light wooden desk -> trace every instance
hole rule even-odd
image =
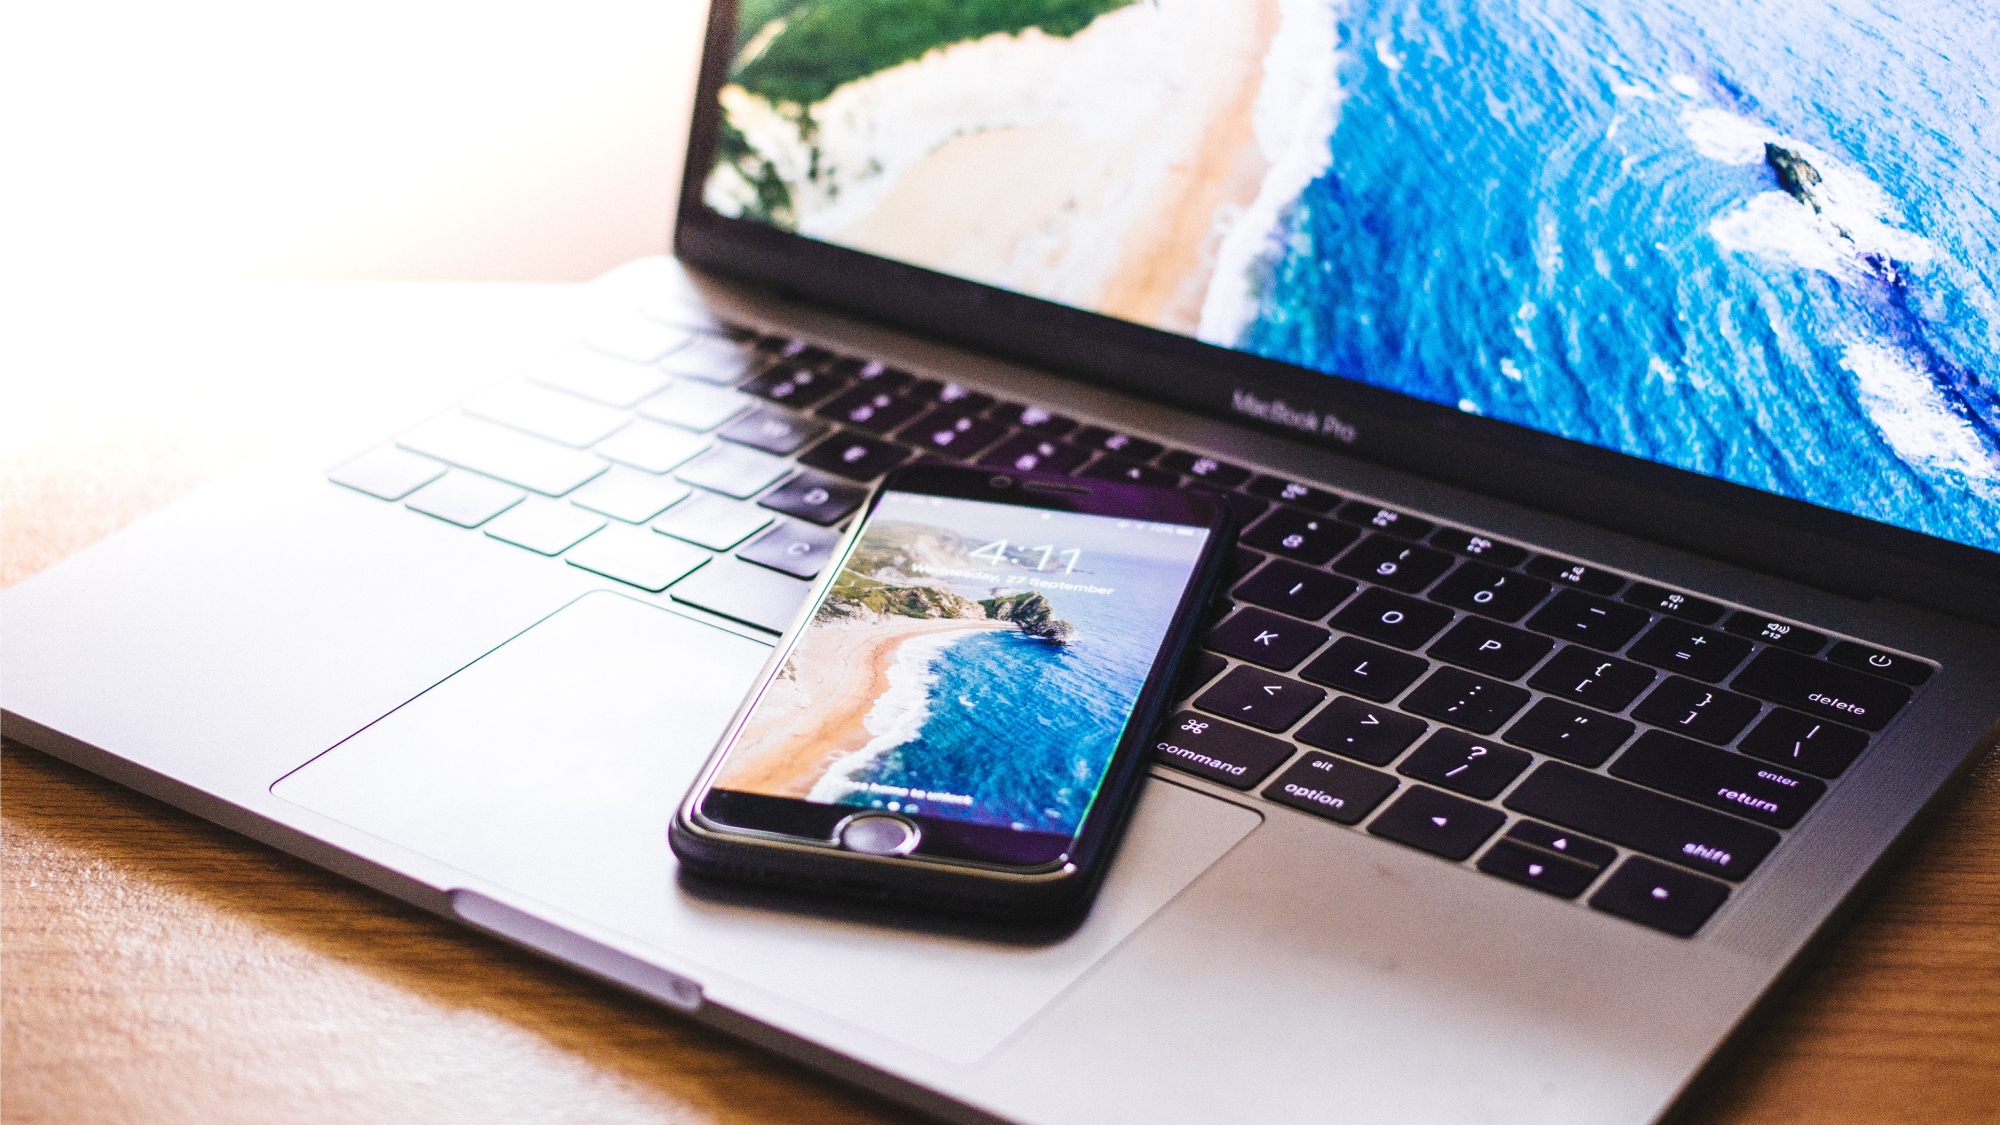
[[[4,930],[0,932],[0,1113],[7,1121],[186,1122],[888,1122],[915,1118],[563,969],[468,932],[12,743],[0,755],[0,819],[4,819]],[[1703,1122],[2000,1122],[2000,759],[1989,757],[1756,1034],[1744,1042],[1692,1119]],[[77,387],[57,439],[17,444],[0,457],[1,583],[10,584],[186,492],[271,441],[256,411],[159,426],[91,413],[92,387]],[[232,398],[227,365],[207,362],[178,373],[177,399]],[[0,389],[18,402],[25,384]]]

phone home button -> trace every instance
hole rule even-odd
[[[915,848],[920,838],[920,831],[915,825],[902,818],[886,814],[866,813],[847,818],[836,829],[835,838],[844,849],[874,855],[905,855]]]

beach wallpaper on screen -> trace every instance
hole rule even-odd
[[[2000,73],[2000,8],[1972,1],[1656,0],[1591,4],[1554,0],[744,0],[717,162],[704,190],[710,207],[824,240],[1252,352],[1991,550],[2000,550]]]
[[[715,782],[719,788],[1071,834],[1087,812],[1207,536],[1201,529],[889,492],[817,612],[751,715]]]

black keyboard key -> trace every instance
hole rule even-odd
[[[1298,506],[1319,514],[1328,514],[1342,501],[1340,496],[1303,483],[1272,476],[1259,476],[1246,486],[1247,491],[1258,496]]]
[[[1825,791],[1825,782],[1740,755],[1658,731],[1647,731],[1610,766],[1612,775],[1775,827],[1791,828]]]
[[[1447,728],[1440,728],[1400,765],[1397,772],[1479,799],[1489,799],[1496,795],[1531,763],[1533,757],[1528,753]]]
[[[807,469],[758,500],[760,506],[821,525],[830,525],[843,519],[858,507],[868,496],[867,490],[822,473]]]
[[[820,407],[817,413],[824,417],[878,433],[886,433],[904,424],[923,409],[923,404],[914,400],[895,396],[886,389],[864,385],[853,389]]]
[[[1514,622],[1541,601],[1552,588],[1549,583],[1517,573],[1474,562],[1468,562],[1461,565],[1428,594],[1430,598],[1441,603],[1506,622]]]
[[[1331,635],[1328,630],[1258,608],[1244,607],[1210,633],[1205,643],[1207,647],[1234,657],[1279,670],[1288,670],[1317,648]]]
[[[1630,857],[1589,901],[1592,907],[1683,938],[1694,934],[1727,898],[1727,886],[1638,856]]]
[[[1234,582],[1250,572],[1261,562],[1265,561],[1266,556],[1238,545],[1233,549],[1229,581]]]
[[[1567,899],[1573,898],[1587,888],[1601,869],[1524,846],[1503,837],[1481,857],[1476,866],[1482,871]]]
[[[955,382],[940,382],[933,380],[920,380],[908,392],[910,397],[949,407],[961,413],[970,414],[978,413],[990,407],[995,401],[991,396],[980,393]]]
[[[719,433],[724,439],[779,455],[787,455],[816,440],[828,430],[826,426],[786,412],[768,407],[759,407],[726,426]]]
[[[1761,707],[1755,700],[1681,677],[1669,677],[1632,711],[1633,717],[1641,721],[1704,741],[1719,744],[1730,742],[1758,713]]]
[[[1616,859],[1617,851],[1608,845],[1537,821],[1524,819],[1517,822],[1506,834],[1506,838],[1546,851],[1557,853],[1588,866],[1600,869],[1607,866]]]
[[[1475,617],[1466,617],[1430,646],[1427,652],[1432,657],[1504,679],[1516,679],[1523,675],[1553,648],[1554,642],[1547,638]]]
[[[851,378],[874,390],[891,391],[899,390],[914,382],[914,376],[907,372],[890,367],[878,360],[864,360],[857,358],[841,358],[828,365],[827,370],[831,373]]]
[[[991,417],[1032,432],[1039,437],[1048,438],[1060,437],[1075,428],[1076,422],[1068,417],[1057,414],[1039,406],[1008,403],[1003,403],[990,412]]]
[[[1291,743],[1189,711],[1181,711],[1170,718],[1157,735],[1154,755],[1158,761],[1189,773],[1244,791],[1259,783],[1294,752]]]
[[[1401,706],[1406,710],[1484,734],[1494,732],[1528,702],[1531,693],[1519,688],[1454,668],[1439,668],[1406,698]]]
[[[1733,880],[1746,877],[1780,840],[1778,832],[1622,781],[1558,762],[1543,762],[1504,799],[1505,807],[1641,852]]]
[[[1270,502],[1235,491],[1212,493],[1234,512],[1238,528],[1248,527],[1270,510],[1273,506]]]
[[[1251,579],[1236,587],[1233,595],[1239,599],[1308,620],[1318,620],[1355,592],[1357,584],[1350,580],[1284,560],[1275,560]]]
[[[1391,776],[1319,753],[1309,752],[1262,792],[1265,798],[1345,824],[1355,824],[1401,784]]]
[[[1486,536],[1460,529],[1440,528],[1428,541],[1433,545],[1455,553],[1468,556],[1497,567],[1509,568],[1517,567],[1529,557],[1529,551],[1515,545],[1498,541]]]
[[[1712,683],[1726,678],[1750,653],[1752,646],[1747,640],[1672,619],[1661,619],[1626,653],[1631,659]]]
[[[1284,731],[1322,701],[1327,694],[1324,689],[1272,674],[1247,665],[1238,665],[1194,702],[1196,708],[1272,732]]]
[[[839,433],[799,457],[801,464],[835,473],[857,481],[869,481],[899,465],[909,457],[910,451],[893,443],[852,433]]]
[[[1607,711],[1621,711],[1655,680],[1657,674],[1648,668],[1576,646],[1568,646],[1530,678],[1529,686]]]
[[[899,435],[901,439],[927,449],[962,459],[970,459],[1001,436],[1006,429],[1002,424],[948,408],[939,407],[904,429]]]
[[[1115,456],[1102,456],[1076,475],[1086,478],[1165,487],[1178,486],[1180,478],[1177,474]]]
[[[1450,568],[1454,560],[1448,555],[1419,546],[1410,545],[1383,535],[1373,535],[1343,556],[1335,566],[1337,571],[1409,593],[1419,592]]]
[[[1083,463],[1090,456],[1087,452],[1049,438],[1030,433],[1023,433],[1001,443],[986,453],[978,462],[983,466],[1027,472],[1067,473]]]
[[[1828,778],[1838,777],[1868,744],[1868,736],[1845,726],[1776,707],[1741,742],[1740,749],[1751,756]]]
[[[1322,516],[1313,516],[1292,508],[1280,507],[1244,533],[1242,539],[1246,544],[1266,550],[1315,566],[1325,563],[1359,536],[1354,529]]]
[[[1294,734],[1299,741],[1376,765],[1388,764],[1428,728],[1424,722],[1377,705],[1346,697],[1338,697]]]
[[[831,553],[841,537],[836,532],[791,521],[782,521],[739,551],[736,557],[803,579],[813,579],[831,558]]]
[[[1356,499],[1341,507],[1336,514],[1339,519],[1413,541],[1420,541],[1431,532],[1435,524],[1399,511]]]
[[[1072,443],[1084,448],[1113,454],[1137,461],[1147,461],[1161,453],[1164,447],[1158,443],[1139,438],[1129,434],[1100,427],[1086,427],[1071,438]]]
[[[1535,704],[1505,735],[1506,740],[1514,744],[1587,767],[1598,766],[1630,737],[1637,726],[1627,720],[1603,714],[1554,699],[1543,699]]]
[[[741,389],[795,409],[804,409],[843,387],[844,380],[806,368],[786,366],[775,366],[743,384]]]
[[[1430,667],[1428,661],[1350,637],[1343,637],[1299,672],[1306,679],[1379,702],[1387,701],[1403,691]]]
[[[1720,619],[1725,611],[1722,605],[1646,583],[1636,583],[1621,596],[1623,601],[1641,608],[1681,618],[1703,626],[1712,625]]]
[[[1738,690],[1817,717],[1830,719],[1869,730],[1880,730],[1908,700],[1912,692],[1907,687],[1855,671],[1769,647],[1755,657],[1731,683]]]
[[[1365,590],[1333,617],[1331,624],[1343,630],[1408,649],[1417,649],[1451,621],[1453,614],[1448,609],[1381,589],[1371,588]]]
[[[1591,593],[1608,596],[1616,593],[1625,586],[1625,579],[1602,568],[1551,555],[1540,555],[1526,566],[1527,573]]]
[[[1849,641],[1838,641],[1826,655],[1826,659],[1836,664],[1890,678],[1912,686],[1920,686],[1928,680],[1933,671],[1932,666],[1910,657],[1902,656]]]
[[[804,367],[818,367],[831,363],[835,358],[834,354],[826,349],[809,344],[802,340],[792,339],[775,342],[777,356],[788,364]]]
[[[1249,470],[1204,455],[1173,449],[1159,459],[1159,464],[1169,470],[1189,476],[1223,489],[1235,488],[1251,477]]]
[[[1573,590],[1564,590],[1528,619],[1526,626],[1535,631],[1605,651],[1614,651],[1622,647],[1648,623],[1649,615],[1645,610],[1608,601]]]
[[[1733,614],[1723,625],[1726,631],[1808,655],[1818,654],[1826,645],[1828,638],[1823,634],[1760,614],[1744,611]]]
[[[1190,695],[1197,689],[1212,680],[1227,667],[1227,659],[1220,655],[1204,651],[1195,655],[1183,670],[1175,692],[1175,698],[1182,699]]]
[[[1505,821],[1505,816],[1497,810],[1423,786],[1414,786],[1400,797],[1369,825],[1369,832],[1456,861],[1465,859]]]

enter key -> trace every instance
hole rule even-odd
[[[1773,827],[1791,828],[1825,791],[1825,782],[1661,731],[1649,731],[1611,765],[1611,774]]]

